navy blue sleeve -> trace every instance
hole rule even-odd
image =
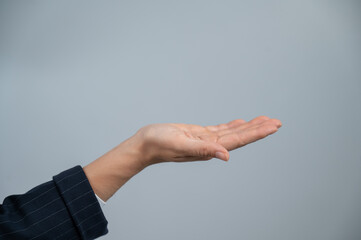
[[[42,184],[32,189],[25,194],[8,196],[0,207],[0,239],[25,239],[30,240],[57,239],[57,240],[94,239],[107,233],[107,222],[97,199],[81,166],[76,166],[53,177],[53,180]]]

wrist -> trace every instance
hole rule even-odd
[[[145,155],[143,151],[143,144],[135,139],[129,138],[123,142],[107,153],[107,154],[112,155],[109,159],[115,160],[112,164],[119,174],[119,177],[131,177],[140,172],[149,165]]]
[[[84,171],[95,193],[102,199],[106,201],[123,185],[132,177],[147,167],[147,162],[142,157],[142,145],[130,138],[117,146],[105,154],[88,165],[84,167]]]

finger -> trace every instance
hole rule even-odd
[[[246,122],[237,126],[233,128],[227,129],[222,130],[217,133],[219,137],[227,134],[231,134],[232,132],[244,130],[244,129],[252,127],[263,123],[264,122],[269,120],[270,118],[266,116],[260,116],[258,117],[257,117],[248,122]]]
[[[268,124],[272,124],[276,126],[278,128],[282,127],[282,122],[280,120],[276,119],[270,119],[265,122],[263,123]]]
[[[275,133],[278,129],[277,125],[273,123],[269,123],[267,124],[263,124],[256,127],[247,129],[243,131],[237,132],[222,136],[218,141],[218,143],[225,147],[228,151],[244,146],[248,144],[264,138],[271,134]]]
[[[261,123],[270,119],[269,117],[265,116],[259,116],[255,118],[248,122],[252,124],[257,124]]]
[[[242,124],[246,123],[246,121],[242,119],[236,119],[224,124],[220,124],[216,125],[206,126],[205,128],[211,131],[217,131],[224,130],[237,127],[241,125]]]
[[[262,129],[266,128],[270,128],[275,127],[277,128],[277,130],[282,126],[281,122],[277,119],[270,119],[263,122],[253,126],[248,127],[248,128],[243,130],[243,133],[240,131],[238,132],[239,134],[244,134],[246,132],[251,132],[258,129],[258,131],[261,131],[262,133]]]
[[[174,160],[177,162],[185,162],[200,161],[204,161],[209,160],[215,157],[201,157],[189,156],[185,156],[183,157],[178,157]]]
[[[197,157],[199,159],[206,159],[210,157],[213,158],[218,158],[222,160],[227,161],[229,158],[229,154],[226,148],[220,144],[219,144],[215,142],[206,141],[195,139],[190,139],[186,145],[184,149],[185,152],[184,155],[189,156]]]
[[[242,119],[236,119],[234,120],[233,120],[228,123],[227,124],[229,128],[235,128],[240,126],[241,125],[246,123],[246,121]]]

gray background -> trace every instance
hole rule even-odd
[[[249,120],[262,114],[282,120],[284,126],[275,135],[244,148],[233,151],[228,164],[215,159],[208,162],[183,164],[169,163],[152,166],[130,180],[108,203],[105,210],[110,232],[104,239],[212,239],[273,239],[277,240],[302,239],[361,239],[361,127],[361,1],[193,1],[0,1],[0,198],[17,193],[23,193],[36,185],[49,180],[54,175],[77,164],[85,165],[135,133],[141,127],[149,123],[178,122],[205,125],[221,123],[238,118]]]

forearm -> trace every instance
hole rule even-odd
[[[134,141],[131,137],[99,158],[89,164],[83,168],[86,175],[94,191],[102,200],[106,201],[121,187],[130,179],[146,167],[145,160],[146,157],[142,151],[142,147],[139,142]]]

